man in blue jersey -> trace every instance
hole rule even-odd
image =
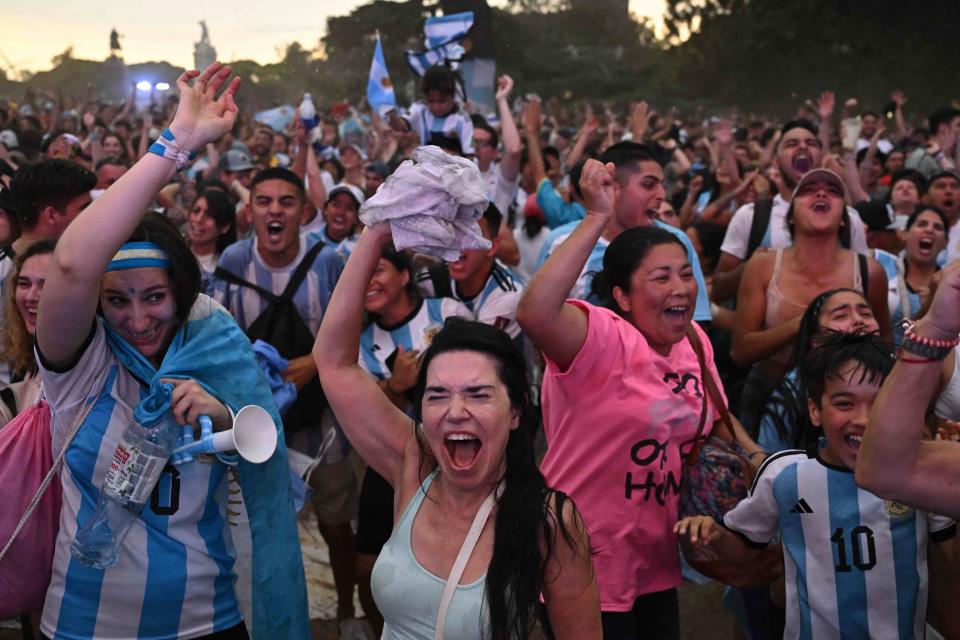
[[[299,454],[309,459],[323,452],[320,464],[310,478],[319,530],[329,548],[331,565],[338,594],[337,621],[344,622],[353,618],[353,571],[355,540],[351,522],[356,516],[362,465],[325,403],[310,350],[344,263],[341,257],[315,235],[303,235],[300,226],[304,213],[305,191],[301,179],[285,167],[261,170],[252,180],[250,206],[254,237],[234,243],[223,252],[213,279],[214,297],[228,309],[251,339],[262,339],[272,344],[290,362],[283,378],[296,384],[298,398],[283,417],[285,434],[291,458]]]
[[[461,302],[470,310],[475,320],[496,326],[516,340],[522,331],[516,321],[516,310],[523,288],[522,280],[495,257],[500,247],[498,236],[502,222],[502,214],[492,202],[478,222],[484,237],[492,242],[491,249],[464,250],[459,260],[449,263],[444,262],[422,270],[417,274],[417,282],[426,297],[449,297]]]
[[[883,344],[874,335],[840,334],[828,338],[807,357],[802,370],[811,421],[822,428],[826,443],[809,451],[787,450],[769,457],[760,468],[748,496],[718,522],[708,515],[685,518],[676,525],[678,534],[706,556],[746,566],[779,534],[783,545],[787,602],[784,638],[923,638],[927,605],[927,544],[954,539],[956,522],[891,500],[886,500],[857,487],[853,473],[873,402],[893,363]],[[945,557],[954,558],[950,544]]]
[[[681,231],[659,220],[659,210],[665,195],[663,184],[663,170],[655,155],[644,145],[631,142],[622,142],[609,147],[599,159],[605,164],[613,164],[616,170],[614,214],[584,267],[571,294],[576,299],[591,299],[593,275],[602,269],[603,256],[607,247],[622,231],[636,227],[653,225],[666,230],[677,236],[686,249],[698,287],[694,320],[701,322],[711,322],[711,312],[704,279],[697,255],[688,237]],[[560,226],[552,230],[542,248],[537,267],[541,266],[558,246],[567,238],[579,222],[578,220]]]

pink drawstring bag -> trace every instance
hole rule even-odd
[[[50,409],[44,400],[22,411],[0,431],[0,546],[0,620],[10,619],[42,608],[50,580],[61,506],[61,488],[59,478],[52,475],[46,491],[42,489],[46,477],[53,469]],[[36,499],[36,507],[24,524],[21,520]]]

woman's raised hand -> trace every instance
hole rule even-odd
[[[170,129],[181,148],[191,151],[196,151],[208,143],[216,141],[232,129],[238,114],[238,108],[233,98],[241,83],[240,77],[233,77],[218,99],[216,94],[231,75],[231,67],[214,62],[201,72],[194,70],[184,72],[176,81],[180,94],[180,101]],[[191,87],[189,81],[197,78]]]
[[[614,163],[605,164],[593,159],[588,159],[583,167],[580,182],[581,189],[588,212],[600,215],[604,217],[609,217],[613,214],[615,201],[615,180],[616,172]]]

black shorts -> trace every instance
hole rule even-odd
[[[394,495],[393,487],[381,476],[368,466],[360,491],[358,521],[356,540],[357,553],[372,555],[379,555],[380,551],[391,535],[393,523]]]

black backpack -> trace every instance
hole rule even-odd
[[[235,285],[252,289],[269,302],[267,307],[245,331],[251,341],[262,340],[274,346],[284,358],[290,359],[310,354],[315,340],[313,334],[300,315],[293,301],[294,296],[310,270],[318,255],[325,245],[322,241],[312,247],[297,266],[283,292],[279,296],[218,266],[214,273],[214,277]],[[318,377],[314,377],[307,385],[298,391],[296,400],[282,417],[287,434],[293,433],[306,426],[318,424],[327,403]]]
[[[773,199],[768,198],[755,200],[746,254],[743,259],[745,261],[749,260],[752,255],[762,242],[764,238],[771,219]]]
[[[455,298],[454,292],[451,285],[449,270],[447,262],[443,261],[432,265],[421,271],[417,277],[417,282],[425,284],[428,280],[430,282],[432,289],[431,297],[440,297]]]

